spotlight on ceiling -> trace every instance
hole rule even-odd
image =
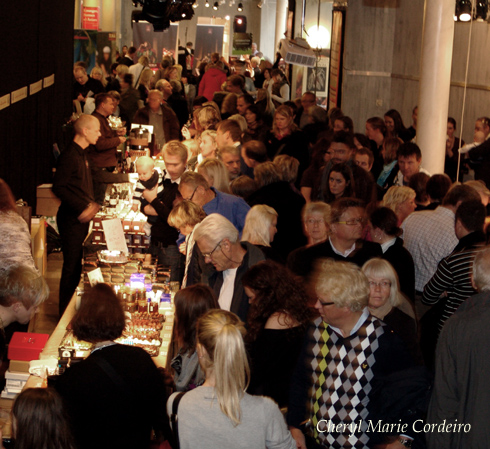
[[[213,6],[213,10],[218,10],[219,6],[218,2],[215,2]]]
[[[205,7],[208,8],[210,6],[208,0],[206,0]]]
[[[199,7],[197,6],[199,6],[197,1],[195,1],[192,5],[192,7],[195,9]]]
[[[237,8],[239,12],[242,12],[243,10],[243,5],[244,4],[240,3],[238,4],[238,8]]]
[[[261,0],[257,5],[258,8],[261,9],[264,3],[264,0]]]
[[[477,21],[482,22],[486,20],[487,19],[488,11],[488,0],[477,0],[476,5],[476,12],[475,17]]]
[[[472,7],[471,0],[457,0],[456,5],[456,16],[458,20],[463,22],[467,22],[471,20]]]

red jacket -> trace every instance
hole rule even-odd
[[[215,67],[212,67],[207,70],[203,76],[199,86],[198,96],[205,96],[209,101],[213,100],[214,93],[221,90],[221,85],[226,81],[227,77],[225,73],[221,70]]]

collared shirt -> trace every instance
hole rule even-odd
[[[395,178],[393,186],[394,185],[403,186],[407,186],[409,182],[405,182],[404,177],[401,171],[402,170],[399,170]],[[419,173],[424,173],[428,175],[428,176],[432,176],[431,175],[428,171],[421,167],[419,169]]]
[[[365,307],[361,315],[355,325],[350,332],[349,335],[350,336],[356,333],[364,323],[368,317],[369,315],[369,311],[367,307]],[[340,329],[333,326],[329,324],[328,326],[333,330],[340,335],[345,337]]]
[[[381,245],[382,250],[383,254],[392,246],[396,243],[396,237],[391,240],[382,244]]]
[[[415,287],[417,291],[423,291],[424,287],[434,274],[440,261],[451,253],[459,242],[454,230],[455,220],[455,215],[453,211],[443,206],[439,206],[433,211],[425,211],[415,212],[409,215],[402,224],[404,245],[411,254],[414,260],[415,266]]]
[[[336,249],[331,239],[331,237],[329,237],[329,241],[333,251],[337,254],[343,257],[348,257],[356,248],[356,243],[354,243],[352,247],[343,253],[340,250]]]

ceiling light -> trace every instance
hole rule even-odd
[[[243,11],[243,5],[244,4],[240,3],[238,5],[238,10],[239,12]]]
[[[197,1],[193,3],[192,6],[194,9],[198,8],[198,6],[199,6]]]
[[[476,3],[476,12],[475,17],[477,21],[482,22],[486,20],[488,13],[488,0],[477,0]]]
[[[257,6],[260,10],[261,9],[263,5],[264,1],[262,0],[257,4]]]
[[[214,11],[215,10],[218,10],[219,6],[218,2],[215,2],[213,6]]]
[[[472,8],[471,0],[458,0],[456,4],[456,16],[458,17],[459,21],[467,22],[471,20],[471,16]]]
[[[229,21],[230,20],[230,16],[228,15],[226,15],[225,18],[225,20]]]
[[[206,0],[205,7],[208,8],[210,6],[208,0]]]

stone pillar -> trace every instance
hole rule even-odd
[[[417,132],[417,142],[422,152],[422,166],[432,174],[444,172],[445,146],[447,131],[447,124],[454,31],[454,21],[453,17],[455,5],[454,0],[426,0],[425,7],[419,92]]]
[[[278,47],[280,40],[285,38],[284,34],[286,30],[287,22],[288,0],[276,0],[276,7],[275,38],[275,43],[273,57],[274,62],[276,58],[275,54],[278,50]],[[293,36],[289,36],[289,38],[293,38]]]

